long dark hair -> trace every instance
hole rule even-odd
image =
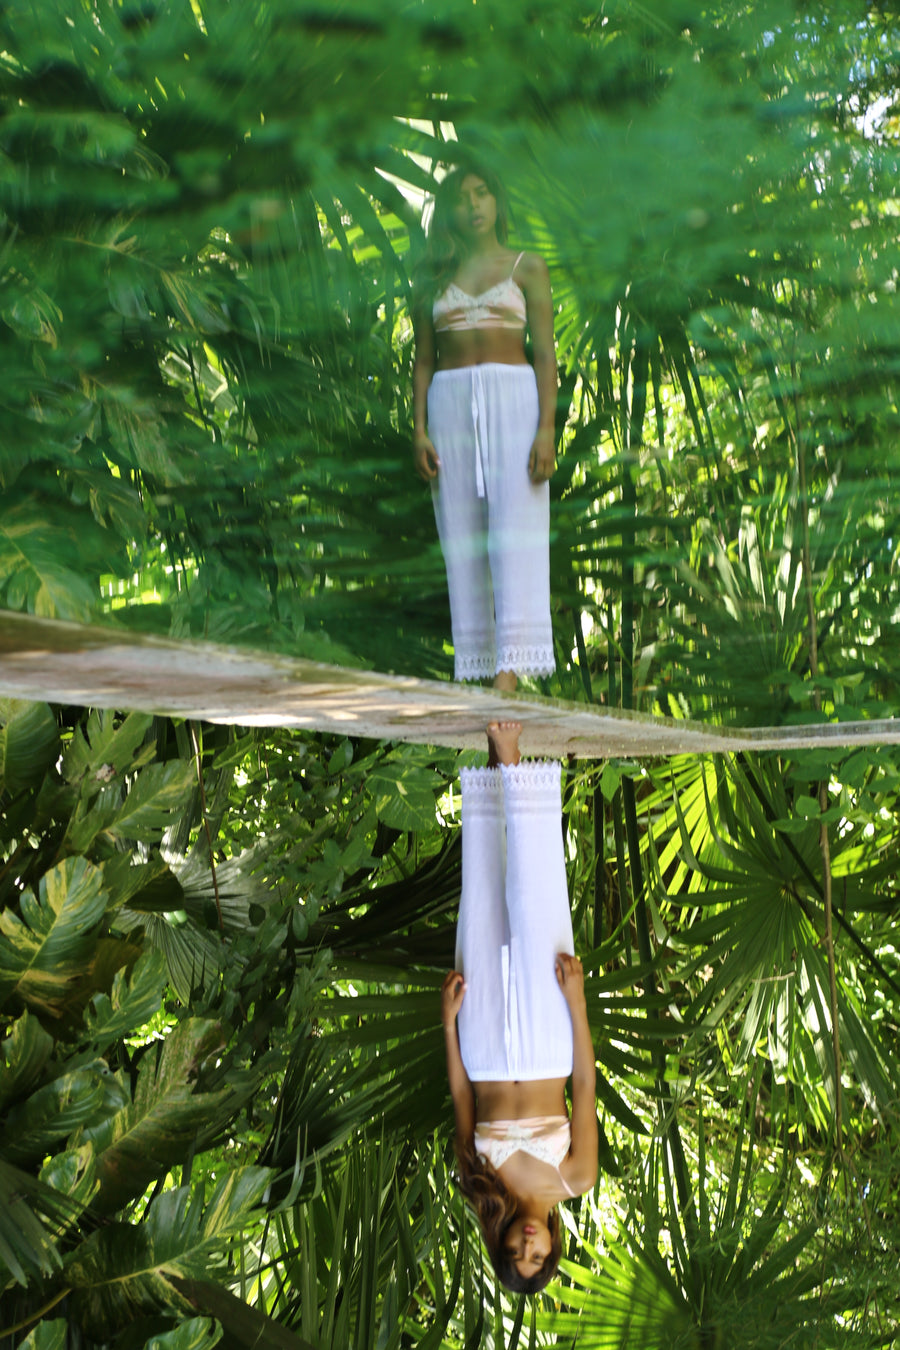
[[[470,1140],[465,1145],[456,1147],[458,1163],[458,1185],[477,1216],[486,1248],[495,1272],[503,1285],[513,1292],[535,1294],[544,1288],[555,1274],[559,1264],[562,1247],[561,1228],[557,1211],[553,1208],[548,1217],[548,1228],[551,1240],[551,1250],[540,1268],[533,1276],[523,1277],[517,1270],[514,1259],[505,1249],[505,1236],[518,1212],[518,1199],[504,1183],[488,1160],[476,1152]]]
[[[454,227],[453,212],[458,200],[462,182],[469,174],[481,178],[496,201],[497,213],[495,228],[498,242],[505,246],[508,238],[508,207],[505,189],[497,173],[487,165],[471,160],[460,160],[442,179],[435,192],[434,209],[428,235],[427,247],[424,256],[416,269],[415,288],[419,303],[429,306],[446,287],[458,270],[466,254],[465,241]]]

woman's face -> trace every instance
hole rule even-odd
[[[453,209],[453,216],[455,227],[464,237],[473,239],[489,234],[496,235],[497,207],[496,199],[482,178],[475,174],[467,174],[461,181],[458,194]]]
[[[522,1278],[530,1278],[538,1272],[551,1251],[551,1236],[547,1224],[540,1220],[530,1217],[514,1219],[507,1230],[504,1239],[504,1248],[513,1259],[514,1264]]]

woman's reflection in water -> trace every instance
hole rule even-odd
[[[575,957],[561,831],[560,764],[520,763],[518,722],[498,722],[488,726],[488,768],[462,770],[463,880],[457,934],[456,968],[444,980],[441,999],[449,1079],[455,1114],[459,1185],[477,1214],[491,1260],[502,1283],[510,1290],[533,1293],[544,1287],[557,1269],[562,1246],[557,1203],[592,1189],[596,1178],[598,1141],[595,1101],[595,1058],[587,1018],[581,962]],[[572,1075],[572,1117],[568,1116],[564,1087]]]

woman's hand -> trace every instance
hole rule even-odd
[[[559,953],[556,958],[556,977],[570,1011],[585,1008],[584,981],[582,964],[579,958],[571,954]]]
[[[553,430],[549,428],[539,429],[534,439],[531,449],[528,462],[528,470],[530,481],[536,485],[550,480],[556,466],[555,457],[555,439]]]
[[[443,982],[441,993],[441,1008],[442,1022],[445,1029],[451,1029],[454,1024],[464,999],[467,986],[462,973],[454,970],[448,973]]]
[[[440,460],[436,450],[429,436],[424,432],[418,432],[414,434],[413,444],[414,460],[416,471],[424,481],[430,482],[437,476],[440,468]]]

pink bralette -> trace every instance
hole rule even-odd
[[[571,1147],[571,1124],[568,1116],[545,1116],[516,1119],[479,1122],[475,1125],[474,1140],[475,1151],[485,1157],[497,1171],[515,1152],[520,1151],[556,1169],[557,1174]],[[565,1190],[572,1196],[572,1192],[560,1174],[560,1180]]]
[[[527,315],[525,296],[514,278],[515,269],[524,254],[520,253],[516,259],[510,275],[476,296],[470,295],[453,282],[434,301],[432,314],[435,332],[490,328],[521,329],[525,327]]]

